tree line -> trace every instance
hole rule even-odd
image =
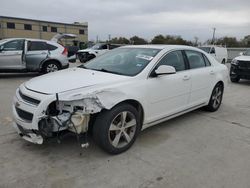
[[[111,43],[122,44],[132,44],[136,45],[149,44],[172,44],[181,45],[198,46],[206,44],[210,44],[221,45],[228,47],[250,47],[250,35],[246,36],[242,39],[239,40],[235,37],[224,37],[218,38],[213,41],[212,40],[208,40],[204,43],[199,42],[199,41],[198,37],[194,37],[193,41],[184,39],[180,36],[166,35],[155,35],[152,40],[149,41],[145,39],[138,36],[134,36],[130,38],[122,37],[117,37],[113,38],[109,41],[107,41]]]

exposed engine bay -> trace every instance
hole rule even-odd
[[[60,142],[59,132],[66,130],[76,134],[77,139],[80,143],[81,147],[88,147],[87,138],[87,134],[83,133],[87,133],[90,119],[90,114],[99,113],[102,109],[102,105],[96,100],[92,98],[87,98],[79,100],[71,101],[59,101],[57,93],[56,96],[56,101],[52,102],[48,107],[46,111],[44,116],[40,118],[38,125],[39,131],[42,137],[45,138],[57,137],[58,142]],[[85,139],[80,139],[83,135]],[[81,140],[85,140],[83,144]]]

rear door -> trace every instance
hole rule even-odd
[[[192,80],[191,93],[189,103],[189,107],[193,107],[198,105],[202,105],[202,104],[207,102],[210,98],[212,89],[213,89],[215,77],[215,67],[211,66],[211,64],[207,58],[203,53],[197,51],[187,50],[186,49],[185,53],[189,63],[190,72]]]
[[[41,62],[48,58],[49,54],[47,43],[43,41],[28,41],[27,47],[26,58],[25,56],[26,61],[26,65],[28,70],[35,71],[36,71],[39,69],[40,65]]]
[[[25,68],[24,55],[24,44],[25,44],[23,39],[19,39],[17,40],[12,40],[5,43],[1,45],[2,52],[1,50],[0,52],[0,68],[3,69],[21,69]]]

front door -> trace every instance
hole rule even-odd
[[[148,79],[148,86],[147,90],[148,94],[147,95],[149,103],[149,111],[150,117],[147,121],[150,123],[173,114],[180,112],[186,109],[190,95],[191,82],[191,78],[190,73],[187,69],[187,66],[184,60],[182,51],[173,51],[164,56],[160,61],[156,67],[156,68],[162,65],[168,65],[173,66],[176,70],[176,74],[162,75],[156,77],[152,77]]]
[[[20,40],[22,39],[18,40],[12,40],[5,43],[0,46],[0,68],[3,69],[17,69],[15,70],[23,69],[25,68],[24,55],[24,40]]]

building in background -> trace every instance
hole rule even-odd
[[[82,23],[76,22],[72,24],[46,21],[30,19],[12,17],[0,16],[0,39],[11,38],[33,38],[49,40],[55,35],[58,33],[68,33],[77,35],[77,37],[73,39],[66,39],[62,40],[62,43],[66,46],[77,46],[81,48],[83,46],[88,42],[88,23],[86,22]]]

